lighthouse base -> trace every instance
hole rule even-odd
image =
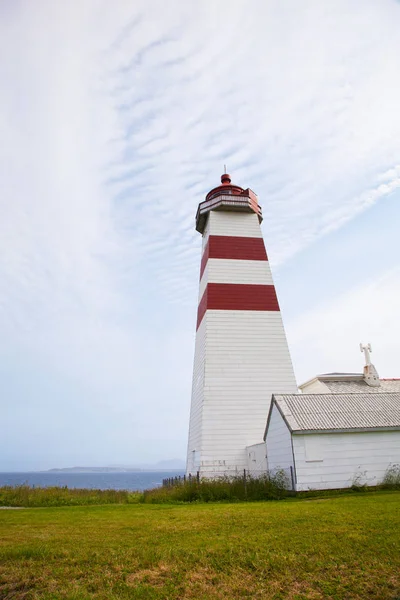
[[[227,475],[241,472],[248,467],[246,448],[262,441],[272,393],[295,393],[297,389],[283,327],[280,313],[266,311],[208,310],[197,330],[192,398],[192,406],[188,450],[187,473],[194,475],[198,472],[205,477]]]
[[[243,474],[243,470],[247,468],[247,452],[245,447],[242,452],[237,454],[237,459],[233,462],[221,459],[208,460],[206,459],[196,463],[196,459],[195,452],[192,453],[192,458],[192,465],[188,464],[187,475],[198,476],[211,479],[223,477],[235,477]]]

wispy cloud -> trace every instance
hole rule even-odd
[[[306,5],[277,1],[183,3],[108,2],[16,4],[10,9],[1,4],[0,37],[2,95],[0,101],[1,146],[0,151],[0,335],[6,342],[0,354],[13,357],[13,372],[28,373],[29,357],[35,358],[35,373],[46,369],[55,376],[51,395],[62,384],[86,406],[103,406],[98,428],[119,405],[125,409],[124,423],[137,423],[136,440],[149,422],[153,438],[161,440],[166,424],[176,432],[166,451],[184,453],[198,278],[200,240],[193,227],[197,204],[217,181],[225,163],[237,183],[255,189],[263,206],[268,250],[276,266],[295,260],[300,251],[337,230],[399,187],[400,87],[398,83],[400,6],[392,1],[324,4],[316,1]],[[145,441],[131,441],[131,453],[151,453]],[[121,432],[121,444],[114,441],[116,462],[127,449],[127,440]],[[6,395],[21,398],[10,375],[5,380]],[[80,403],[73,401],[75,418]]]
[[[362,372],[364,358],[358,351],[359,343],[374,340],[382,342],[380,347],[373,344],[373,361],[378,370],[380,377],[398,377],[398,343],[400,332],[400,321],[392,318],[397,310],[400,293],[400,268],[395,268],[380,276],[376,274],[361,285],[355,287],[342,294],[337,298],[303,314],[288,324],[288,330],[292,344],[292,350],[297,359],[296,366],[302,382],[320,373],[333,372]],[[314,357],[311,367],[308,357],[310,353]],[[383,338],[386,344],[382,344]],[[306,347],[307,353],[303,352]]]

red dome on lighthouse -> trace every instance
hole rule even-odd
[[[221,177],[221,185],[217,187],[212,189],[206,196],[206,201],[214,197],[220,193],[225,194],[241,195],[245,190],[239,186],[231,184],[231,176],[225,172]]]
[[[212,210],[221,210],[239,212],[254,212],[257,214],[260,224],[262,220],[262,211],[258,201],[257,195],[249,188],[245,189],[231,183],[231,177],[228,173],[224,173],[221,177],[221,183],[218,187],[214,188],[207,194],[204,202],[199,205],[196,217],[196,230],[203,233],[207,218],[208,213]]]

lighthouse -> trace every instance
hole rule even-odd
[[[262,212],[255,192],[232,184],[230,176],[225,173],[221,178],[221,185],[211,190],[198,208],[196,216],[196,229],[202,236],[202,248],[199,289],[187,463],[187,473],[209,477],[241,473],[246,466],[246,447],[262,442],[272,394],[297,393],[297,387],[276,293],[261,230]]]

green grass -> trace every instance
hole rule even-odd
[[[140,492],[131,492],[122,490],[74,489],[70,489],[66,487],[31,487],[27,485],[21,485],[19,486],[8,486],[0,487],[0,506],[25,507],[40,507],[85,505],[120,504],[125,504],[138,502],[142,495]]]
[[[190,599],[235,599],[239,598],[309,600],[394,600],[400,598],[400,492],[366,492],[333,498],[226,504],[131,504],[0,510],[0,599],[26,600],[147,599],[183,600]]]

